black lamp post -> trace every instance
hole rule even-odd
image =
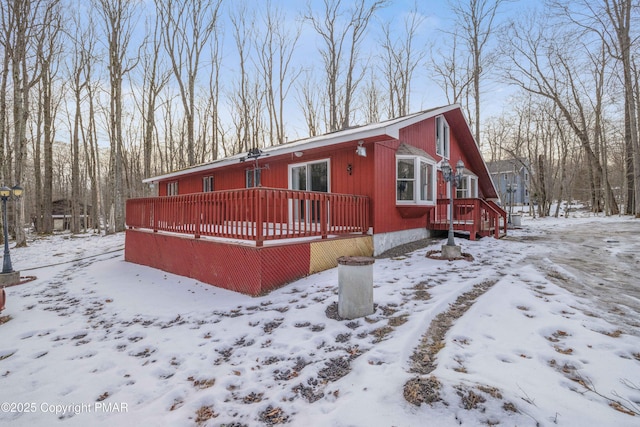
[[[450,182],[450,192],[449,221],[449,229],[447,246],[455,246],[453,223],[453,208],[454,188],[461,186],[465,167],[464,163],[460,158],[456,165],[456,170],[452,170],[452,169],[448,162],[444,160],[441,168],[445,182]]]
[[[508,224],[512,224],[513,199],[513,195],[517,190],[517,184],[516,184],[511,183],[507,184],[506,190],[509,195],[509,209],[508,220]]]
[[[13,198],[17,199],[21,197],[24,189],[18,185],[11,188],[4,185],[0,189],[0,198],[3,203],[3,217],[4,239],[4,253],[2,273],[12,273],[13,271],[10,255],[8,239],[8,230],[7,207],[7,200]]]

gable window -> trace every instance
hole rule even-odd
[[[449,158],[450,135],[449,126],[444,117],[445,116],[436,116],[436,153],[442,157]]]
[[[208,177],[203,177],[203,192],[210,192],[214,191],[214,185],[213,176],[206,176]]]
[[[246,170],[246,188],[258,187],[261,186],[261,170],[263,169],[256,168],[254,169],[250,169]]]
[[[396,156],[396,200],[397,204],[431,204],[435,203],[435,162],[429,159],[418,156]]]
[[[171,196],[178,195],[178,181],[167,182],[167,196]]]

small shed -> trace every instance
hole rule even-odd
[[[69,199],[60,199],[53,201],[52,209],[53,227],[54,231],[63,231],[71,229],[72,211],[72,201]],[[93,225],[89,213],[91,209],[91,205],[82,203],[78,203],[76,206],[76,211],[78,214],[81,228],[91,228]]]

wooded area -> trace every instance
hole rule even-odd
[[[70,199],[72,233],[82,232],[88,223],[109,233],[124,230],[124,200],[156,192],[142,184],[142,179],[252,149],[395,117],[446,103],[461,103],[487,160],[520,159],[531,177],[531,194],[539,216],[549,215],[553,201],[582,200],[595,212],[640,214],[640,94],[638,32],[640,2],[631,0],[555,0],[542,3],[519,0],[451,0],[448,4],[383,0],[313,0],[306,3],[285,1],[163,0],[148,2],[129,0],[6,0],[0,3],[0,142],[0,171],[3,184],[24,186],[24,198],[9,205],[16,244],[26,244],[24,227],[32,227],[39,233],[53,232],[53,200]],[[509,93],[501,100],[496,94]]]

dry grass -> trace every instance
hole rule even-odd
[[[214,378],[196,379],[192,376],[191,376],[187,378],[187,380],[192,382],[193,386],[199,389],[206,389],[211,387],[215,384],[215,380]]]
[[[404,397],[406,401],[414,405],[419,406],[423,403],[427,403],[430,404],[441,400],[439,393],[441,386],[440,382],[433,376],[426,378],[415,377],[409,380],[404,387]]]
[[[201,425],[205,423],[212,418],[216,418],[219,414],[215,413],[212,406],[201,406],[196,412],[196,418],[195,420],[196,424]]]

